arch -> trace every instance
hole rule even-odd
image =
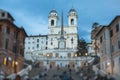
[[[71,25],[74,25],[74,19],[71,19]]]
[[[56,52],[55,57],[59,57],[59,53],[57,53]]]
[[[73,61],[70,61],[69,64],[69,68],[71,69],[75,68],[73,67],[75,66]]]
[[[54,20],[51,20],[51,26],[54,26]]]
[[[72,57],[71,56],[71,53],[68,53],[68,58]]]

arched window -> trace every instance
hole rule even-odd
[[[71,19],[71,25],[74,25],[74,19]]]
[[[54,26],[54,20],[51,20],[51,26]]]
[[[59,54],[57,53],[56,52],[55,57],[59,57]]]
[[[68,58],[72,57],[71,56],[71,53],[68,53]]]

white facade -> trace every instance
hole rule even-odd
[[[69,65],[71,67],[77,67],[81,65],[81,61],[86,60],[83,58],[79,58],[76,56],[75,55],[77,51],[78,39],[78,24],[77,19],[78,21],[77,11],[76,13],[75,9],[71,9],[68,13],[68,25],[66,26],[64,26],[63,15],[62,16],[61,21],[61,25],[59,25],[57,24],[59,19],[58,14],[55,10],[53,10],[49,13],[48,20],[48,33],[47,37],[44,37],[44,44],[41,44],[41,42],[39,42],[39,48],[36,48],[37,44],[38,44],[37,42],[38,37],[40,40],[42,40],[42,36],[36,37],[27,37],[25,43],[26,41],[25,48],[25,59],[28,60],[36,61],[36,60],[40,62],[39,66],[48,66],[46,67],[53,66],[67,66]],[[29,41],[32,44],[28,44]],[[34,38],[34,40],[32,39]],[[34,46],[34,50],[33,48]],[[28,53],[29,51],[29,55]],[[46,43],[48,44],[45,44]]]
[[[39,35],[37,36],[32,36],[26,37],[25,42],[25,51],[24,58],[27,60],[32,60],[32,57],[31,56],[33,51],[41,50],[45,50],[47,46],[47,35]]]
[[[95,49],[94,51],[92,43],[87,43],[87,47],[88,55],[95,55]]]

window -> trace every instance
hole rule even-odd
[[[59,57],[59,54],[57,53],[56,52],[55,57]]]
[[[116,32],[120,31],[119,30],[119,24],[116,24]]]
[[[8,49],[9,39],[6,39],[5,48],[6,49]]]
[[[47,40],[46,42],[46,46],[48,44]]]
[[[15,53],[16,53],[16,49],[17,51],[16,46],[13,46],[13,50],[11,50]]]
[[[118,41],[118,49],[120,49],[120,38]]]
[[[53,42],[51,42],[51,45],[53,45]]]
[[[102,43],[102,35],[100,38],[100,43]]]
[[[6,33],[9,34],[10,34],[10,29],[7,25],[6,29]]]
[[[39,44],[37,44],[37,48],[39,48]]]
[[[74,25],[74,19],[71,19],[71,25]]]
[[[71,42],[73,45],[73,39],[72,37]]]
[[[14,32],[14,39],[17,39],[18,35],[18,32]]]
[[[113,30],[110,30],[110,37],[114,36],[113,35]]]
[[[37,42],[39,42],[39,39],[37,39]]]
[[[54,20],[51,20],[51,26],[54,26]]]
[[[30,49],[30,47],[27,48]]]
[[[111,48],[111,52],[114,52],[114,45],[112,45]]]
[[[34,49],[34,47],[31,48]]]
[[[1,16],[4,17],[5,15],[5,13],[2,13]]]
[[[53,41],[53,38],[51,38],[51,41]]]
[[[2,30],[2,25],[0,23],[0,33]]]

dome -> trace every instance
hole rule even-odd
[[[75,9],[73,8],[69,10],[69,13],[73,12],[77,13]]]
[[[57,15],[57,11],[56,10],[52,10],[51,12],[50,10],[50,15],[52,13],[56,13]]]

